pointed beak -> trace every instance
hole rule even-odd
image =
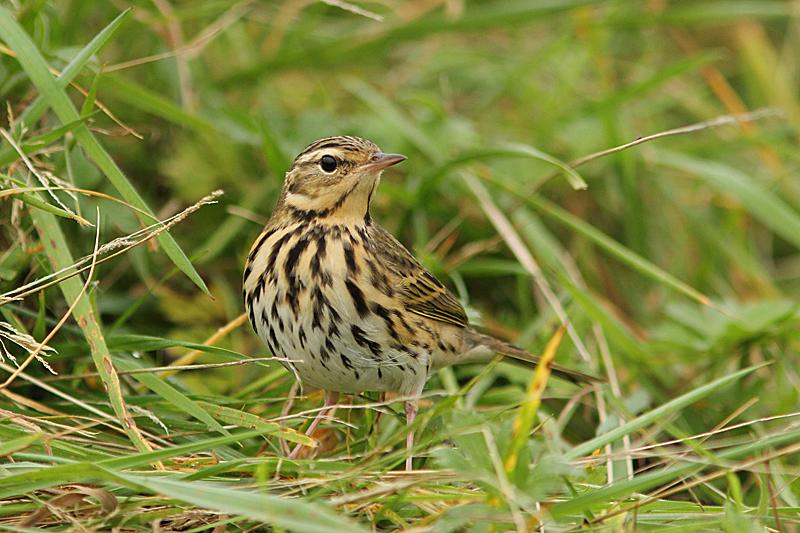
[[[399,163],[407,159],[406,156],[399,154],[386,153],[378,152],[377,154],[373,155],[369,162],[363,165],[363,168],[374,172],[381,171],[388,167]]]

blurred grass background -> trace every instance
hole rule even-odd
[[[13,0],[0,9],[0,93],[4,103],[0,149],[0,315],[3,356],[0,394],[0,528],[31,527],[184,531],[407,529],[442,531],[572,529],[796,531],[800,519],[798,447],[800,313],[800,150],[800,4],[792,1],[489,1],[435,0],[348,2],[202,0],[122,2]],[[384,176],[372,213],[461,297],[474,321],[494,334],[541,352],[563,313],[572,327],[555,360],[607,378],[607,384],[583,390],[551,380],[522,451],[511,443],[512,423],[522,411],[531,373],[506,364],[448,370],[430,380],[416,475],[397,474],[405,432],[398,406],[340,411],[338,429],[322,434],[320,459],[283,462],[278,436],[301,441],[304,437],[277,425],[294,380],[279,365],[262,363],[174,373],[125,372],[171,364],[196,347],[191,363],[222,363],[270,355],[246,325],[236,328],[242,310],[240,281],[244,256],[271,210],[290,160],[309,142],[332,134],[358,134],[410,159]],[[154,219],[130,206],[93,196],[30,190],[43,182],[110,195],[167,219],[218,188],[226,193],[158,237],[96,267],[84,294],[85,273],[13,300],[14,291],[93,252],[97,228],[76,224],[77,217],[99,224],[99,243],[136,232]],[[668,129],[765,108],[759,118],[660,139],[580,165],[571,177],[560,170],[567,161]],[[76,302],[71,316],[48,341],[53,376],[38,361],[11,375]],[[322,396],[307,390],[292,412],[316,408]],[[280,423],[302,431],[303,418],[295,415]],[[212,349],[200,344],[227,325]],[[498,460],[520,458],[507,473]]]

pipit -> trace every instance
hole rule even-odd
[[[470,328],[466,312],[456,297],[386,230],[376,223],[370,215],[370,203],[385,169],[406,159],[403,155],[382,152],[374,143],[357,137],[339,136],[320,139],[301,151],[287,173],[280,197],[266,226],[252,246],[244,270],[244,299],[252,327],[274,355],[287,360],[282,363],[304,383],[325,390],[324,406],[307,430],[309,435],[334,407],[339,393],[391,392],[407,398],[405,412],[408,425],[414,421],[422,389],[433,371],[453,364],[484,362],[499,354],[533,365],[537,357],[521,349]],[[586,375],[554,365],[554,372],[573,381],[591,380]],[[406,468],[411,470],[414,433],[408,432]],[[296,447],[289,457],[296,457],[301,446]]]

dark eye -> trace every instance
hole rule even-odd
[[[322,170],[328,173],[332,172],[336,169],[337,165],[337,160],[333,156],[327,155],[323,155],[320,160],[319,163]]]

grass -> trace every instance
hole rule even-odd
[[[0,530],[235,531],[573,531],[797,531],[800,523],[800,186],[797,13],[790,2],[452,1],[325,3],[228,1],[104,3],[19,0],[0,6],[0,89],[5,111],[0,128]],[[360,135],[410,159],[385,175],[373,211],[434,273],[449,284],[482,328],[607,381],[583,388],[501,362],[443,370],[429,381],[417,429],[416,472],[401,472],[406,434],[401,406],[369,393],[343,400],[336,419],[313,439],[302,432],[322,400],[317,390],[291,400],[294,378],[275,362],[241,317],[240,283],[243,258],[274,203],[288,163],[308,142],[337,132]],[[317,446],[317,458],[285,460],[287,443]]]

